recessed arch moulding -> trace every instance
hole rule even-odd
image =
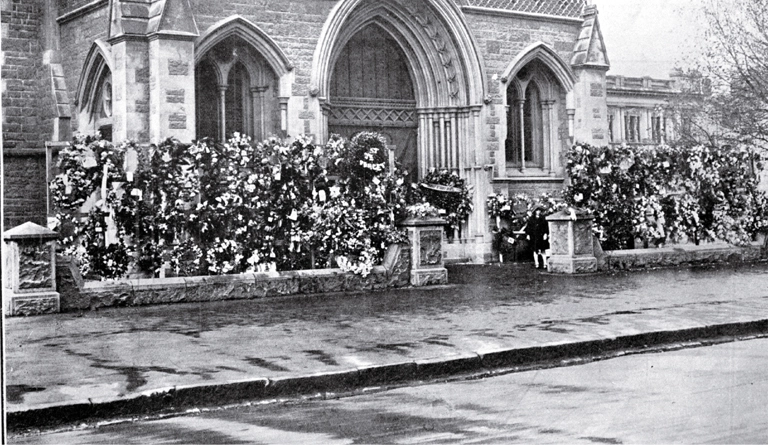
[[[428,0],[416,2],[409,0],[342,0],[335,5],[324,25],[313,58],[310,85],[310,105],[318,118],[312,125],[320,142],[327,140],[328,114],[333,105],[330,95],[330,87],[336,61],[349,40],[368,25],[375,24],[391,36],[404,53],[412,80],[418,116],[418,129],[417,154],[420,178],[432,168],[451,170],[467,180],[474,189],[475,209],[466,228],[462,232],[462,238],[478,238],[481,242],[486,235],[485,197],[490,189],[487,155],[484,149],[482,120],[485,92],[483,66],[473,38],[458,7],[451,0]]]
[[[97,114],[100,101],[99,95],[104,85],[100,84],[105,78],[110,77],[113,71],[113,64],[111,48],[108,44],[99,39],[93,43],[87,55],[81,72],[76,91],[77,131],[84,133],[89,133],[97,130]]]
[[[223,99],[225,90],[229,87],[228,83],[229,71],[239,62],[245,67],[251,88],[252,104],[248,106],[247,118],[253,121],[251,125],[246,126],[246,132],[258,139],[279,134],[266,126],[268,110],[266,95],[278,96],[279,108],[278,127],[281,134],[299,134],[288,127],[288,108],[294,76],[294,66],[274,40],[253,23],[238,14],[217,22],[207,29],[197,40],[195,46],[195,67],[199,66],[201,62],[209,62],[216,74],[218,86],[221,90]],[[227,60],[213,56],[214,51],[228,44],[235,43],[233,52]],[[224,138],[226,123],[224,108],[220,102],[219,107],[219,135]],[[271,85],[270,78],[276,78],[277,85]]]

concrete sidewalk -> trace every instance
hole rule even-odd
[[[558,276],[538,272],[529,265],[452,266],[449,271],[450,286],[369,293],[286,297],[252,300],[106,309],[99,311],[6,319],[6,380],[8,423],[11,430],[118,416],[175,411],[201,406],[288,396],[335,392],[476,373],[609,356],[652,346],[673,347],[676,343],[768,334],[768,265],[764,264],[676,269],[579,276]]]

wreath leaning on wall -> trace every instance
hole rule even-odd
[[[447,222],[447,224],[451,231],[459,229],[461,223],[465,221],[473,209],[472,200],[470,194],[470,189],[466,186],[466,181],[455,174],[445,170],[435,170],[433,169],[424,177],[418,188],[418,194],[427,202],[442,211],[441,215]]]

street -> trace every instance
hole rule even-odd
[[[768,437],[768,339],[756,339],[668,352],[633,355],[581,365],[516,373],[476,380],[405,387],[335,400],[277,403],[208,410],[188,415],[154,420],[110,424],[91,429],[57,432],[37,436],[9,437],[9,443],[32,444],[126,443],[137,444],[162,443],[257,443],[261,444],[308,443],[338,444],[359,443],[662,443],[764,443]]]

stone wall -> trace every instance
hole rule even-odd
[[[186,277],[83,282],[71,261],[62,257],[57,260],[57,290],[60,294],[61,311],[74,311],[116,306],[137,306],[142,305],[261,298],[279,296],[342,292],[367,291],[409,286],[411,278],[410,248],[405,245],[392,245],[387,252],[383,265],[374,267],[372,273],[366,277],[344,272],[339,269],[329,269],[260,273],[248,273],[233,275]]]
[[[539,19],[517,16],[507,13],[479,13],[475,11],[465,11],[465,18],[477,44],[478,50],[481,54],[487,79],[488,93],[493,102],[489,109],[489,116],[486,120],[486,128],[485,146],[491,163],[495,164],[499,152],[503,147],[503,140],[506,134],[506,111],[503,105],[506,92],[506,84],[501,84],[500,77],[505,70],[526,47],[537,42],[543,42],[551,47],[567,63],[571,56],[580,28],[579,22],[571,20],[549,19]],[[565,94],[557,102],[558,126],[562,142],[567,138],[567,118]]]
[[[690,265],[753,262],[768,259],[768,249],[759,242],[754,244],[742,247],[721,244],[703,245],[698,246],[692,245],[679,245],[672,247],[610,251],[605,251],[603,255],[597,254],[598,259],[598,268],[603,271],[618,270],[625,270]]]

